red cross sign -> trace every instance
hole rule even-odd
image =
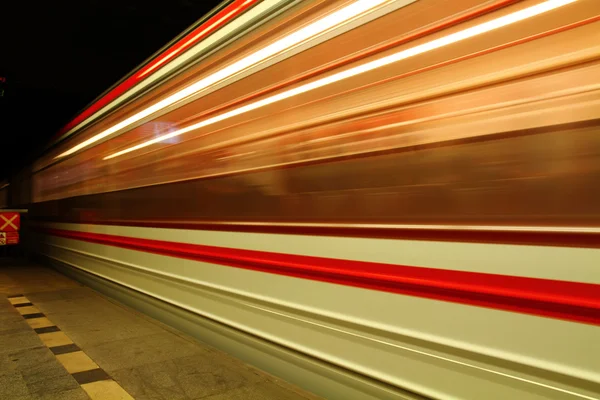
[[[20,226],[20,214],[12,212],[0,212],[0,231],[10,232],[11,231],[18,231]]]

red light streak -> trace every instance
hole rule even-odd
[[[153,72],[166,64],[170,60],[178,56],[198,43],[245,11],[260,0],[234,0],[232,3],[185,36],[156,58],[144,66],[134,74],[118,85],[86,109],[60,130],[53,140],[58,140],[61,136],[94,114],[105,106],[142,81]]]

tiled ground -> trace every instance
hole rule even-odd
[[[256,399],[303,400],[317,398],[257,370],[221,352],[203,345],[134,311],[106,299],[95,292],[51,270],[31,263],[0,258],[0,399],[22,400],[31,399],[131,399],[207,399],[214,400],[237,399],[252,400]],[[24,294],[23,298],[13,297],[17,294]]]

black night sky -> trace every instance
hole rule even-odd
[[[217,0],[94,0],[22,1],[10,0],[0,5],[0,89],[5,93],[0,98],[0,180],[9,176],[32,161],[46,145],[50,137],[94,99],[218,4]]]

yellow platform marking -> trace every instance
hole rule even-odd
[[[30,327],[34,329],[47,327],[54,326],[54,322],[53,324],[48,318],[44,317],[41,317],[37,318],[27,319],[26,321],[30,326]]]
[[[92,400],[135,400],[117,382],[112,379],[108,379],[84,384],[80,385]],[[70,374],[92,370],[100,368],[84,351],[77,351],[75,352],[55,355],[57,359]],[[59,346],[68,345],[74,343],[65,333],[61,331],[56,332],[42,333],[37,335],[48,348]],[[25,320],[29,325],[33,329],[55,326],[47,317],[40,317]],[[15,307],[21,315],[33,314],[42,312],[38,308],[33,306]],[[26,296],[6,299],[13,305],[17,304],[30,303]]]
[[[83,384],[81,386],[92,400],[134,400],[134,398],[125,391],[118,383],[113,380],[104,380],[95,382]]]
[[[10,298],[8,299],[11,304],[16,305],[14,304],[19,304],[28,303],[29,301],[26,297],[22,296],[20,297]]]
[[[38,335],[42,341],[48,347],[53,347],[71,344],[73,344],[72,340],[62,331],[57,332],[44,333]]]
[[[56,356],[68,372],[72,374],[74,373],[91,370],[99,368],[97,364],[88,356],[82,351],[79,351],[71,353],[60,354]]]
[[[40,313],[40,311],[37,307],[33,306],[26,306],[24,307],[20,307],[16,308],[21,315],[31,314]]]

